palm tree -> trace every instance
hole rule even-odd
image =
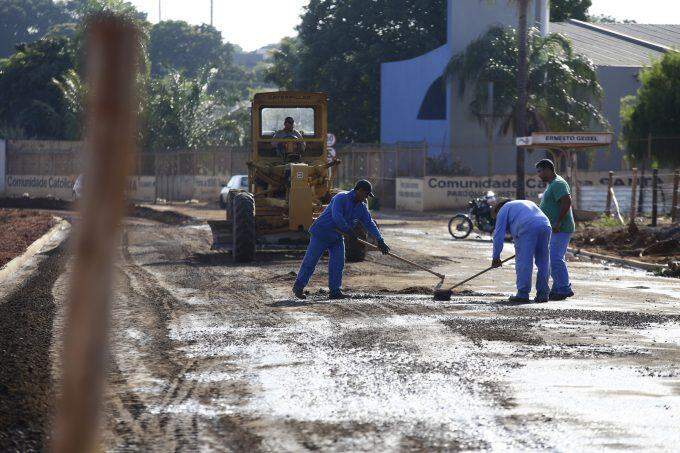
[[[469,105],[470,113],[481,123],[487,118],[488,92],[488,83],[493,82],[493,109],[492,128],[500,123],[499,134],[506,135],[512,131],[519,137],[531,131],[550,130],[579,131],[589,129],[594,125],[605,127],[607,122],[599,111],[603,92],[597,80],[595,68],[590,60],[574,52],[569,40],[558,33],[543,38],[534,27],[528,31],[526,38],[526,72],[522,72],[517,64],[521,37],[520,32],[508,27],[495,26],[491,28],[483,35],[468,46],[466,50],[451,59],[445,71],[447,77],[457,77],[459,93],[464,94],[469,88],[472,92],[472,99]],[[522,182],[524,171],[524,154],[518,150],[517,169],[518,179]],[[517,197],[523,195],[519,188],[524,186],[519,183]]]

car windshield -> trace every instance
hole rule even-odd
[[[232,176],[227,185],[230,188],[238,188],[240,185],[242,176],[240,175],[234,175],[236,176]]]
[[[314,108],[278,107],[275,108],[263,108],[261,112],[261,135],[264,137],[273,136],[275,132],[282,130],[284,127],[284,120],[288,117],[294,118],[294,129],[300,132],[305,136],[315,136],[315,127]]]
[[[241,180],[241,187],[245,187],[244,188],[248,187],[248,177],[242,177]]]

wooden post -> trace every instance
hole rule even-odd
[[[679,194],[678,194],[680,182],[680,171],[675,170],[674,174],[674,178],[673,189],[672,202],[671,217],[672,223],[678,222],[679,217],[679,213],[678,200]]]
[[[611,216],[612,192],[613,188],[613,176],[614,172],[609,170],[608,184],[605,213],[606,216],[609,217]]]
[[[657,194],[658,185],[657,181],[658,177],[658,169],[653,169],[652,178],[653,178],[652,185],[652,217],[651,226],[653,227],[657,226],[658,204],[657,206],[658,200],[658,192]]]
[[[631,224],[635,224],[635,218],[637,213],[636,206],[636,201],[637,179],[637,168],[633,167],[632,170],[631,196],[630,213],[630,218],[629,220]]]
[[[125,212],[124,192],[135,146],[136,86],[138,47],[138,31],[130,22],[113,15],[101,15],[89,20],[87,29],[88,99],[87,163],[86,179],[97,183],[89,185],[83,196],[81,219],[74,245],[74,256],[64,333],[62,394],[59,398],[51,447],[54,453],[86,452],[97,451],[97,432],[107,358],[107,349],[114,261],[116,254],[121,221]]]

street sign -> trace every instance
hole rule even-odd
[[[611,144],[613,140],[613,134],[609,133],[567,133],[542,132],[534,133],[528,137],[517,137],[516,142],[516,146],[523,147],[591,147],[606,146]]]
[[[330,148],[336,145],[336,138],[334,134],[330,133],[328,133],[327,136],[327,147]]]
[[[330,146],[327,150],[327,159],[329,163],[334,161],[336,158],[337,154],[335,149],[331,147]]]

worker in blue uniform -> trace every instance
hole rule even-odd
[[[550,269],[549,246],[551,235],[551,227],[549,219],[535,203],[525,200],[512,200],[502,199],[496,205],[492,213],[496,220],[493,236],[493,244],[492,267],[498,267],[502,265],[500,258],[507,232],[511,234],[514,243],[516,256],[515,261],[517,294],[509,298],[509,302],[520,303],[528,303],[531,289],[533,265],[536,264],[537,269],[535,302],[547,302],[549,295],[549,285]]]
[[[352,240],[357,238],[353,228],[359,221],[377,241],[378,247],[383,254],[387,254],[390,249],[385,243],[379,231],[368,210],[366,201],[368,197],[373,197],[371,182],[364,180],[359,180],[353,190],[335,195],[323,212],[314,222],[309,230],[311,235],[309,244],[293,287],[293,292],[299,299],[305,299],[304,289],[308,283],[322,254],[328,249],[329,255],[329,299],[343,299],[348,297],[341,290],[342,278],[345,256],[345,248],[343,236],[339,231]]]

